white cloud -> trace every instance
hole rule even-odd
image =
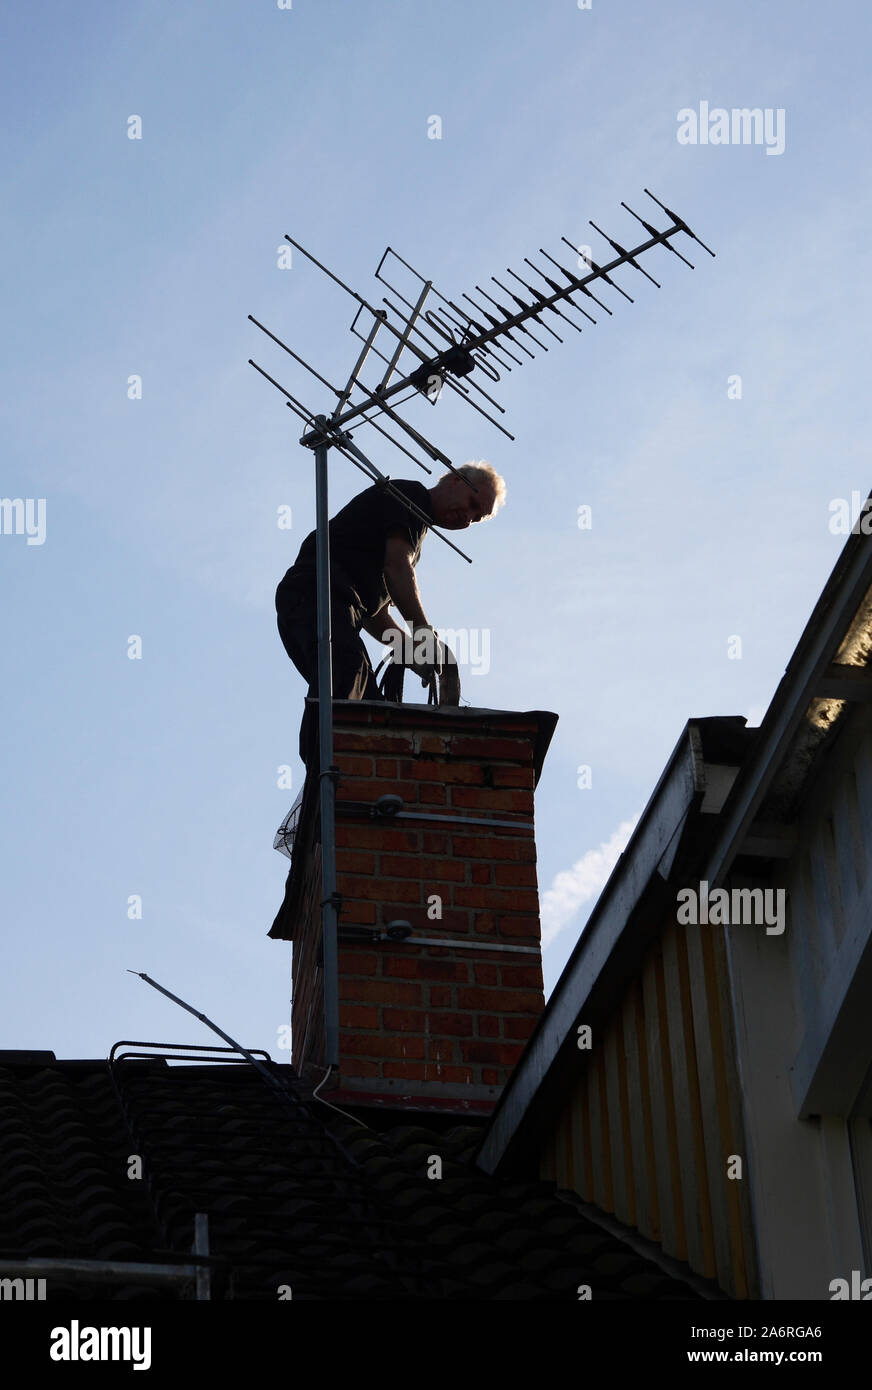
[[[604,886],[620,855],[624,850],[639,819],[638,814],[630,820],[622,821],[608,841],[601,843],[598,848],[586,851],[572,867],[555,875],[552,886],[541,895],[540,908],[543,947],[548,946],[572,922],[583,905],[596,897]]]

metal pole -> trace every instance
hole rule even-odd
[[[318,702],[322,879],[321,917],[323,960],[325,1034],[325,1064],[330,1067],[339,1067],[338,976],[338,920],[336,890],[335,787],[333,765],[331,606],[328,492],[328,444],[322,438],[315,448],[317,621],[318,645]],[[325,416],[319,416],[316,423],[321,426],[326,424]]]
[[[198,1256],[209,1256],[209,1237],[208,1214],[197,1212],[195,1216],[195,1232],[192,1253]],[[210,1271],[208,1265],[197,1269],[196,1280],[196,1300],[201,1301],[209,1301],[211,1297],[211,1288]]]

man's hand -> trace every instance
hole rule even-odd
[[[433,673],[440,675],[443,663],[441,643],[432,627],[428,624],[413,625],[413,633],[395,623],[390,615],[388,605],[386,605],[362,624],[364,631],[391,647],[394,662],[405,667],[420,677],[424,686],[428,684]]]
[[[442,646],[434,629],[428,624],[413,625],[412,644],[412,668],[421,679],[422,686],[427,686],[433,675],[441,675],[442,667]]]

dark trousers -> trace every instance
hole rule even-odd
[[[355,600],[341,584],[331,584],[332,667],[333,697],[337,699],[382,699],[368,654],[359,634],[364,614]],[[308,684],[307,696],[318,698],[318,654],[316,592],[314,582],[307,578],[302,579],[290,570],[279,584],[276,593],[277,624],[281,640],[290,659]],[[303,764],[318,764],[318,726],[316,708],[307,702],[300,730],[299,751]]]

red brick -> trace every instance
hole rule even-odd
[[[339,877],[339,891],[346,897],[395,903],[421,903],[421,886],[417,881],[389,880],[378,877],[366,878],[342,873]]]
[[[359,752],[382,754],[396,753],[408,755],[413,749],[413,734],[389,733],[378,730],[363,728],[355,732],[339,728],[334,725],[334,753],[345,752]]]
[[[421,861],[424,871],[423,877],[440,882],[464,882],[467,875],[467,865],[463,860],[444,857],[434,857],[425,858]]]
[[[367,975],[371,976],[377,973],[378,958],[375,952],[352,951],[339,944],[339,970],[342,975]]]
[[[529,741],[531,736],[536,736],[538,729],[537,721],[532,716],[524,714],[515,714],[510,717],[501,714],[499,728],[502,735],[509,734],[513,736],[521,734],[525,735]]]
[[[416,782],[396,779],[371,778],[367,779],[355,779],[352,784],[344,783],[341,787],[341,795],[337,797],[337,804],[350,800],[358,801],[360,800],[375,801],[383,795],[400,795],[406,803],[416,804],[418,797],[418,787]],[[520,795],[520,793],[500,792],[495,795]]]
[[[532,766],[524,768],[496,767],[492,768],[493,784],[496,787],[525,788],[532,791],[534,783],[534,774]]]
[[[336,858],[337,873],[358,873],[371,874],[375,872],[375,854],[337,847]]]
[[[499,970],[497,965],[493,963],[482,963],[474,965],[474,977],[477,984],[482,985],[499,985]]]
[[[386,1078],[392,1078],[421,1081],[425,1080],[426,1062],[403,1062],[385,1061],[382,1067],[382,1075]]]
[[[340,1033],[340,1055],[345,1056],[353,1056],[424,1059],[426,1038],[417,1036],[399,1035],[388,1037],[378,1033]]]
[[[339,985],[340,998],[349,998],[357,1001],[379,1003],[390,1005],[416,1005],[423,1006],[423,986],[419,983],[405,984],[386,979],[367,980],[344,978],[340,978]]]
[[[429,1018],[430,1031],[434,1034],[442,1034],[460,1037],[471,1036],[473,1032],[473,1015],[455,1012],[430,1013]]]
[[[343,1061],[342,1076],[368,1077],[378,1077],[381,1073],[381,1064],[360,1058],[354,1058],[353,1060]]]
[[[392,855],[382,854],[379,863],[379,872],[381,876],[413,877],[436,882],[447,881],[464,882],[466,875],[466,865],[463,861],[419,855]]]
[[[537,872],[535,864],[529,863],[500,863],[493,866],[496,885],[514,886],[537,887]]]
[[[538,916],[520,916],[500,916],[497,921],[497,930],[502,936],[522,939],[531,943],[539,944],[541,932]]]
[[[430,1006],[443,1008],[452,1004],[452,990],[450,986],[439,986],[431,985],[429,988],[429,1002]]]
[[[495,1069],[485,1068],[482,1071],[482,1083],[486,1085],[499,1085],[499,1074]]]
[[[398,774],[398,761],[394,758],[376,758],[374,771],[376,776],[380,778],[396,778]]]
[[[381,1011],[384,1029],[391,1031],[400,1031],[410,1033],[424,1033],[428,1031],[426,1024],[428,1015],[424,1011],[402,1010],[394,1008],[386,1008]]]
[[[524,888],[505,889],[489,888],[487,892],[487,905],[497,911],[504,911],[509,910],[520,913],[537,913],[539,908],[538,894],[534,889]]]
[[[505,1016],[502,1021],[504,1034],[506,1038],[526,1041],[532,1034],[536,1020],[530,1018]]]
[[[422,839],[421,849],[424,854],[445,855],[450,853],[449,846],[449,836],[445,833],[438,833],[424,832]]]
[[[492,882],[492,867],[488,864],[474,864],[470,866],[471,880],[473,884],[488,884]]]
[[[371,777],[373,773],[373,761],[372,756],[341,751],[336,753],[335,762],[343,776],[352,777]]]
[[[428,1071],[428,1079],[451,1083],[470,1084],[473,1079],[473,1072],[471,1067],[450,1066],[440,1065],[437,1073],[431,1065]]]
[[[483,770],[480,763],[468,762],[439,762],[420,759],[414,761],[401,759],[399,771],[401,776],[415,778],[420,781],[438,783],[443,785],[458,784],[481,786],[483,782]]]
[[[432,980],[436,980],[442,983],[449,980],[466,982],[468,978],[468,967],[466,962],[454,961],[447,958],[438,961],[416,958],[408,954],[392,958],[385,957],[384,970],[385,975]]]
[[[341,922],[357,925],[375,926],[377,918],[375,902],[362,902],[346,898],[343,901],[341,916]]]
[[[431,923],[445,933],[468,933],[471,928],[471,919],[468,911],[447,907],[443,904],[440,917],[430,917],[428,912],[426,922],[421,925],[428,928]]]
[[[425,783],[415,785],[419,785],[419,804],[443,806],[447,805],[447,794],[445,785]]]
[[[541,989],[543,984],[541,968],[537,965],[514,965],[502,964],[502,986],[507,987]]]
[[[533,791],[514,789],[506,789],[496,790],[485,788],[480,789],[461,786],[451,786],[451,803],[454,807],[481,811],[498,812],[513,812],[522,814],[531,821],[533,814]]]
[[[419,748],[422,753],[438,754],[442,755],[446,752],[451,741],[450,738],[443,735],[429,734],[422,734],[419,739]]]
[[[473,1077],[472,1069],[467,1067],[439,1065],[438,1070],[433,1063],[384,1062],[383,1067],[383,1077],[412,1081],[437,1080],[449,1083],[469,1084]]]
[[[461,1041],[461,1056],[463,1061],[472,1062],[499,1064],[501,1059],[501,1050],[503,1045],[496,1041],[485,1041],[472,1039]]]
[[[543,1009],[543,994],[536,990],[511,990],[468,987],[460,989],[458,993],[458,1006],[462,1009],[518,1014],[525,1013],[538,1014]]]
[[[452,892],[452,906],[459,907],[484,908],[490,906],[490,896],[493,890],[483,885],[470,886],[454,885]]]
[[[528,739],[516,738],[472,736],[464,737],[460,736],[452,739],[451,750],[454,756],[513,759],[522,764],[530,761],[532,757],[532,746]]]
[[[339,1017],[340,1027],[354,1029],[358,1028],[367,1029],[374,1029],[379,1027],[379,1008],[355,1004],[340,1002],[339,1011]]]
[[[418,879],[422,877],[422,860],[420,854],[400,855],[382,854],[379,859],[379,877],[391,876]]]
[[[374,849],[419,852],[419,832],[388,828],[387,824],[379,823],[377,827],[339,821],[336,827],[336,839],[337,847],[347,847],[357,849]]]
[[[477,1017],[477,1031],[480,1036],[486,1038],[495,1038],[499,1037],[500,1031],[500,1019],[497,1015],[483,1014]]]
[[[536,856],[535,844],[529,832],[515,833],[508,832],[500,837],[496,834],[476,836],[455,834],[452,838],[454,856],[472,859],[500,860],[515,862],[535,862]]]
[[[383,974],[390,977],[413,978],[422,978],[419,968],[420,962],[417,957],[408,953],[404,953],[396,957],[383,955]]]

